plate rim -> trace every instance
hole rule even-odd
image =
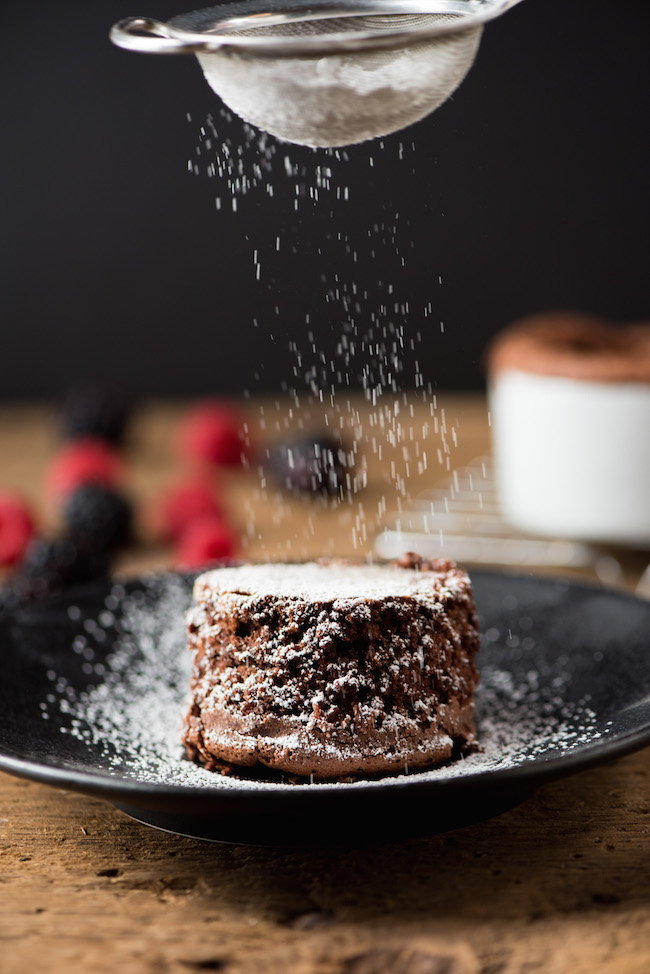
[[[462,775],[436,778],[417,774],[341,783],[331,782],[302,783],[297,785],[269,783],[220,787],[217,779],[214,787],[175,783],[145,782],[100,772],[82,771],[7,755],[0,751],[0,770],[14,776],[115,801],[123,801],[125,797],[157,799],[156,805],[164,799],[195,802],[204,805],[255,801],[261,798],[280,801],[297,794],[314,796],[310,800],[325,795],[354,795],[383,792],[388,788],[396,793],[440,790],[450,792],[473,791],[478,782],[488,781],[497,787],[516,786],[536,788],[547,782],[603,764],[650,746],[650,719],[645,726],[601,742],[596,742],[550,758],[539,759],[508,767],[473,771]]]

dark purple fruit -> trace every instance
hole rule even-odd
[[[132,522],[132,509],[130,503],[120,493],[98,484],[88,483],[76,489],[68,498],[64,506],[62,514],[65,535],[82,551],[111,553],[128,543]]]
[[[5,587],[0,602],[6,607],[12,607],[22,602],[34,600],[81,583],[106,576],[109,571],[110,563],[106,553],[86,550],[67,538],[46,539],[40,538],[31,542],[16,573]]]
[[[121,390],[108,385],[87,380],[81,380],[70,387],[63,395],[60,405],[60,419],[62,435],[66,439],[74,439],[91,436],[101,439],[113,445],[118,445],[123,442],[125,431],[132,412],[132,404],[128,396]]]
[[[276,444],[269,449],[269,471],[278,483],[291,492],[327,495],[336,495],[343,489],[349,464],[349,457],[340,441],[332,437],[324,435],[315,437],[301,436]]]

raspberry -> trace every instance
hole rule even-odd
[[[233,407],[217,400],[209,400],[198,404],[187,412],[181,423],[179,430],[179,449],[189,460],[216,465],[231,466],[241,465],[247,453],[247,444],[241,418]]]
[[[61,430],[64,438],[73,439],[90,436],[98,438],[115,445],[122,443],[126,427],[132,411],[132,405],[128,397],[120,390],[111,386],[86,380],[81,380],[69,388],[63,395],[60,405],[60,414]]]
[[[213,487],[206,481],[195,480],[180,483],[164,493],[160,501],[159,522],[160,534],[167,540],[178,540],[192,521],[207,516],[219,516],[222,512],[221,505],[218,501]]]
[[[66,536],[77,543],[83,550],[111,553],[128,542],[132,518],[131,504],[120,494],[98,484],[89,483],[78,488],[68,496],[63,511],[63,520]]]
[[[192,520],[180,539],[176,548],[176,565],[181,568],[197,568],[206,566],[230,559],[236,554],[237,544],[232,528],[223,519],[211,515]]]
[[[22,558],[26,548],[34,533],[34,523],[30,510],[21,497],[10,492],[0,492],[0,565],[6,566],[14,564]]]
[[[72,442],[61,449],[50,466],[47,477],[46,486],[48,493],[60,497],[65,497],[81,485],[91,483],[98,484],[111,488],[115,486],[121,472],[121,462],[116,450],[98,438],[86,437]]]

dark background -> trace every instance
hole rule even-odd
[[[397,323],[406,336],[401,384],[412,384],[416,358],[426,383],[441,389],[478,388],[483,381],[481,355],[491,335],[517,316],[558,306],[590,311],[618,320],[648,318],[648,38],[650,5],[641,0],[528,0],[486,28],[476,64],[453,98],[426,120],[378,144],[353,147],[346,161],[307,149],[278,147],[276,162],[288,154],[299,175],[288,177],[283,164],[274,167],[275,196],[258,186],[233,214],[227,184],[205,173],[214,152],[197,150],[207,114],[232,148],[244,138],[240,121],[226,122],[193,57],[159,57],[120,51],[107,42],[108,27],[123,16],[145,14],[165,19],[186,9],[175,0],[150,0],[149,6],[106,0],[80,3],[48,1],[14,6],[4,14],[0,56],[2,79],[2,342],[0,396],[9,399],[51,396],[81,374],[107,378],[148,395],[261,392],[304,383],[295,348],[335,359],[345,314],[340,301],[325,297],[333,289],[368,291],[355,320],[362,334],[373,311],[373,287],[380,303],[390,283],[402,304]],[[308,191],[318,164],[333,166],[333,182],[349,188],[349,199],[292,208],[295,191]],[[354,264],[336,235],[342,234],[357,253]],[[350,373],[354,385],[363,367],[359,352]],[[262,272],[257,281],[252,251],[257,250]],[[308,314],[317,352],[306,335]],[[188,172],[188,159],[198,166],[198,175]]]

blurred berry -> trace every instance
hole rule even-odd
[[[48,493],[56,497],[63,498],[82,485],[92,483],[111,488],[115,486],[121,474],[121,461],[117,451],[102,440],[92,437],[86,437],[71,442],[60,450],[52,461],[47,475],[46,488]]]
[[[218,500],[213,486],[208,482],[201,480],[193,480],[180,483],[168,489],[161,498],[159,512],[159,532],[165,540],[178,540],[193,520],[208,516],[218,516],[222,514],[222,507]]]
[[[301,436],[273,445],[269,451],[269,471],[278,483],[290,492],[332,495],[339,493],[345,484],[346,472],[348,468],[348,457],[340,441],[333,437],[323,436],[312,437]]]
[[[0,495],[0,565],[5,566],[13,565],[22,558],[29,542],[34,534],[34,522],[30,509],[26,503],[20,496],[13,493],[2,491]]]
[[[63,523],[66,536],[84,550],[110,553],[128,543],[132,521],[132,507],[123,495],[99,484],[88,483],[83,485],[72,492],[66,500],[62,513]]]
[[[230,559],[235,555],[238,547],[236,538],[230,525],[221,518],[208,515],[194,520],[190,523],[177,544],[175,554],[175,562],[178,568],[197,568],[214,564]]]
[[[60,415],[61,431],[64,438],[73,439],[90,436],[118,446],[123,441],[126,428],[132,412],[132,404],[128,396],[121,390],[106,384],[85,380],[80,380],[69,387],[63,395],[60,404]]]
[[[231,405],[215,400],[208,400],[191,408],[182,419],[179,430],[179,449],[186,459],[205,464],[229,466],[240,466],[249,452],[242,418]]]
[[[34,539],[29,545],[15,576],[10,580],[5,598],[13,598],[15,602],[36,599],[86,581],[106,576],[109,572],[110,562],[105,553],[86,550],[68,538],[58,538],[53,540],[45,539]]]

